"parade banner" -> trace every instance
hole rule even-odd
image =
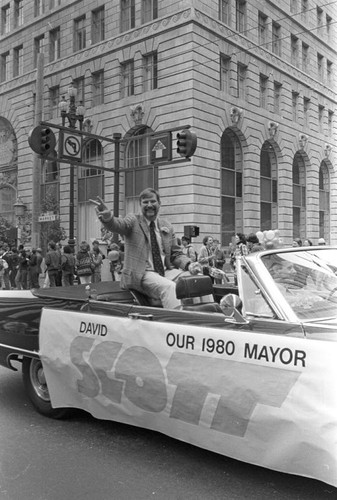
[[[310,477],[337,486],[337,343],[241,331],[237,329],[218,329],[185,324],[165,323],[136,319],[43,309],[40,330],[40,353],[53,407],[72,407],[84,409],[97,418],[121,422],[161,432],[176,439],[243,461],[275,470]]]

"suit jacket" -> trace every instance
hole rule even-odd
[[[143,215],[130,214],[123,218],[118,218],[114,217],[110,222],[103,223],[107,230],[122,235],[125,243],[125,251],[124,264],[121,277],[121,284],[122,288],[131,288],[142,291],[141,285],[141,281],[146,270],[147,261],[151,247],[150,242],[150,232],[147,220]],[[168,269],[176,268],[185,269],[191,260],[184,254],[177,242],[173,227],[166,219],[158,216],[157,221],[162,240],[162,244],[165,256],[165,268]]]

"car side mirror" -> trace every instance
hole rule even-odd
[[[226,316],[225,321],[228,322],[238,324],[246,324],[249,322],[245,319],[244,319],[241,313],[242,309],[242,301],[238,295],[234,294],[228,294],[221,298],[220,307],[224,315]]]

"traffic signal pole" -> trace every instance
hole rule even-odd
[[[114,153],[114,216],[117,217],[119,216],[119,197],[120,163],[120,142],[122,135],[121,133],[113,133],[114,147],[115,148]],[[118,243],[119,236],[118,233],[114,233],[113,238],[114,243]]]
[[[39,155],[35,153],[33,157],[32,174],[32,212],[31,235],[32,248],[36,248],[40,246],[40,229],[38,220],[40,213],[40,188],[41,166],[41,161]],[[34,121],[35,127],[41,122],[43,110],[43,84],[44,62],[44,57],[43,53],[39,53],[37,59],[36,90],[35,100]]]
[[[130,137],[126,139],[122,139],[122,134],[118,133],[114,133],[112,138],[97,135],[83,130],[82,124],[83,116],[76,115],[75,110],[71,113],[61,112],[62,120],[62,126],[42,121],[31,130],[28,137],[28,141],[31,148],[46,161],[50,160],[59,163],[69,163],[70,174],[69,225],[69,244],[73,249],[75,244],[74,233],[74,187],[75,168],[82,166],[110,172],[114,174],[114,216],[119,217],[119,195],[120,173],[130,170],[126,168],[120,168],[120,150],[121,144],[128,144],[140,138],[138,137]],[[167,159],[158,158],[154,158],[148,166],[152,165],[156,163],[159,165],[171,165],[191,161],[189,157],[193,156],[197,146],[197,135],[190,129],[190,125],[185,125],[155,132],[148,133],[141,136],[152,138],[158,142],[167,134],[171,138],[173,131],[180,131],[177,135],[177,153],[182,157],[179,159],[171,159],[171,154]],[[88,164],[82,161],[81,148],[82,138],[95,139],[114,144],[114,167],[112,168]],[[58,156],[52,156],[56,143],[56,138],[52,129],[59,130],[59,152]],[[77,146],[71,154],[67,148],[67,140],[69,145],[71,140],[71,144]],[[113,241],[118,243],[118,234],[113,234]],[[75,124],[76,120],[80,121],[80,126],[77,130]],[[68,127],[65,126],[65,118],[68,117],[69,123]],[[76,119],[75,121],[70,121],[69,117]],[[71,137],[68,136],[71,131]]]

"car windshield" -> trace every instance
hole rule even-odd
[[[295,252],[282,252],[275,254],[263,256],[262,261],[279,289],[288,303],[300,319],[313,321],[317,319],[328,318],[335,318],[337,314],[337,249],[329,248],[324,249],[308,249]]]

